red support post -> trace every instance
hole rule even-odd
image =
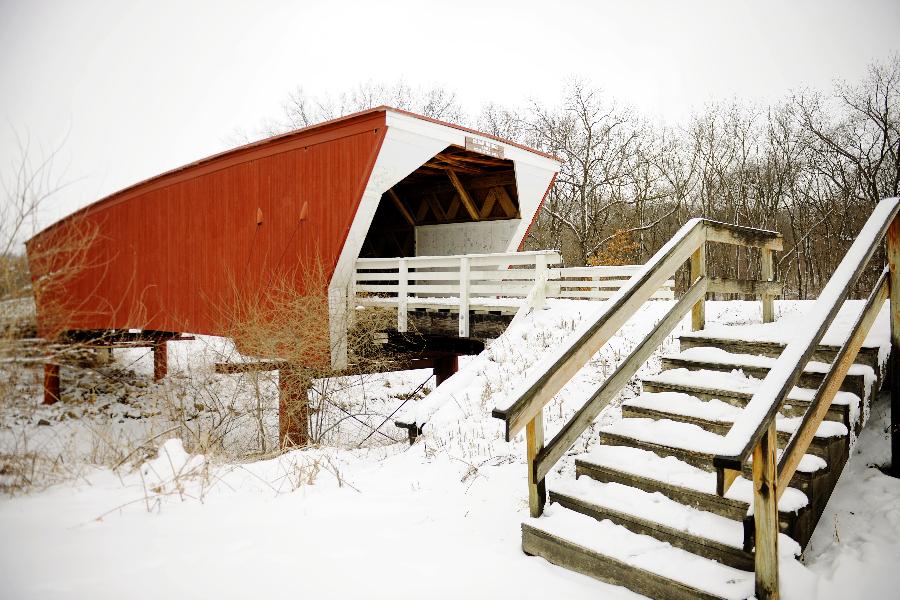
[[[154,342],[153,351],[154,373],[154,380],[158,381],[164,378],[167,374],[168,361],[167,352],[167,341],[165,340]]]
[[[49,405],[55,404],[60,398],[60,367],[58,364],[44,363],[44,375],[43,390],[44,394],[43,405]]]

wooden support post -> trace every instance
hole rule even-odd
[[[761,274],[763,281],[774,281],[774,273],[773,250],[769,248],[761,248]],[[774,311],[774,296],[767,294],[763,294],[761,299],[762,301],[762,319],[764,323],[769,323],[774,322],[775,318]]]
[[[706,264],[706,245],[704,241],[691,256],[690,265],[690,279],[691,285],[701,277],[707,275]],[[696,331],[704,329],[705,325],[705,295],[692,307],[692,330]]]
[[[458,371],[458,356],[447,356],[434,359],[434,363],[433,372],[438,386]]]
[[[777,434],[774,418],[767,431],[754,449],[752,466],[754,498],[755,544],[755,591],[757,600],[776,600],[779,596],[778,560],[778,535],[779,529],[777,505],[776,478],[776,446]]]
[[[60,398],[60,367],[58,364],[44,363],[44,375],[43,390],[44,394],[43,405],[49,405],[55,404]]]
[[[459,301],[459,337],[464,338],[468,338],[470,333],[469,304],[470,268],[470,262],[468,257],[465,256],[460,259],[459,292],[460,296]]]
[[[530,515],[535,518],[541,516],[546,500],[545,479],[536,480],[536,468],[535,459],[544,445],[543,409],[526,425],[526,434],[528,482]]]
[[[891,472],[895,477],[900,477],[900,217],[895,217],[888,229],[886,251],[889,270],[889,289],[891,348],[889,362],[889,372],[891,403],[891,451],[892,455]]]
[[[408,301],[408,267],[406,259],[401,258],[399,261],[398,278],[398,315],[397,328],[399,332],[404,332],[408,331],[408,309],[407,305]]]
[[[168,359],[167,354],[167,341],[164,340],[154,342],[153,349],[154,377],[154,381],[159,381],[164,378],[167,374]]]
[[[309,441],[308,383],[296,367],[286,366],[279,369],[279,441],[281,449],[293,446],[305,446]]]

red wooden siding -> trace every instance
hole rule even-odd
[[[57,267],[63,257],[43,261],[41,254],[80,228],[94,229],[98,236],[79,263],[82,268],[37,298],[39,326],[43,335],[57,333],[51,329],[113,329],[134,328],[220,334],[221,311],[235,281],[250,294],[265,288],[275,275],[319,257],[330,277],[348,232],[385,133],[384,111],[371,111],[231,151],[143,182],[98,202],[53,225],[27,243],[37,290],[44,275]],[[61,307],[65,322],[58,325],[50,315]],[[262,212],[262,224],[257,226],[258,211]]]

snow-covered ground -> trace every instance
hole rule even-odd
[[[520,552],[520,524],[528,517],[523,439],[504,442],[501,422],[490,417],[491,408],[599,308],[597,303],[559,301],[549,311],[530,317],[480,356],[463,361],[463,370],[428,400],[417,400],[429,386],[427,370],[318,383],[323,446],[276,456],[271,451],[277,427],[274,381],[210,374],[209,364],[230,350],[214,339],[170,344],[171,374],[163,385],[149,383],[150,357],[137,350],[118,352],[116,366],[82,381],[78,393],[53,407],[40,407],[36,375],[17,375],[22,401],[0,408],[0,483],[8,492],[0,501],[0,598],[242,598],[250,596],[337,598],[545,598],[635,598],[635,594],[562,569]],[[792,568],[784,596],[829,598],[888,597],[900,584],[900,482],[871,467],[888,462],[887,397],[874,400],[871,416],[806,553],[801,571]],[[577,409],[595,382],[602,381],[672,303],[652,301],[632,320],[546,410],[549,436]],[[759,322],[759,303],[710,302],[706,311],[709,323],[732,325]],[[397,410],[426,416],[425,432],[411,448],[388,417]],[[795,319],[809,304],[779,303],[780,316]],[[598,424],[612,424],[621,417],[617,402],[601,414]],[[571,477],[572,456],[568,456],[550,478]],[[589,449],[596,436],[589,430],[574,451]],[[659,370],[659,352],[641,372],[648,375]],[[37,464],[30,473],[21,463],[31,458]],[[33,482],[28,490],[22,477],[31,473]],[[676,349],[671,338],[662,350]]]

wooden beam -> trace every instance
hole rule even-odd
[[[773,250],[769,248],[763,248],[761,251],[761,276],[764,281],[769,282],[774,281],[774,273]],[[762,304],[762,317],[764,323],[774,322],[774,294],[770,293],[764,293],[761,298]]]
[[[520,218],[520,213],[509,194],[504,186],[497,186],[495,189],[497,193],[500,204],[508,218]]]
[[[694,253],[691,255],[690,264],[690,279],[692,283],[705,276],[707,271],[706,264],[706,250],[705,243],[701,243]],[[705,297],[701,297],[697,302],[692,309],[692,331],[702,330],[705,326]]]
[[[535,518],[541,516],[546,499],[545,479],[536,480],[535,460],[538,454],[542,450],[544,442],[543,409],[526,425],[526,445],[528,472],[528,484],[530,515]]]
[[[783,282],[771,281],[742,280],[727,278],[723,278],[709,277],[709,292],[714,293],[743,294],[762,296],[765,295],[777,295],[782,292]]]
[[[494,187],[503,186],[516,186],[515,173],[511,170],[491,175],[481,175],[469,178],[464,182],[466,189],[472,191],[489,189]],[[451,184],[442,182],[442,179],[436,179],[435,183],[416,187],[416,192],[427,193],[437,193],[439,196],[456,190]],[[446,169],[441,169],[439,173],[434,174],[442,176],[446,173]],[[401,188],[401,193],[407,186],[407,184],[399,184]],[[414,186],[410,185],[410,189]]]
[[[448,177],[459,195],[461,201],[472,220],[479,221],[480,219],[477,209],[472,199],[462,184],[454,170],[448,168],[447,173]]]
[[[491,188],[488,192],[485,198],[484,202],[480,211],[480,217],[483,219],[488,218],[490,215],[496,202],[496,188]]]
[[[415,221],[419,223],[423,222],[428,214],[429,204],[426,198],[423,197],[420,204],[417,212]]]
[[[448,220],[452,220],[456,218],[461,204],[458,194],[454,194],[450,204],[446,213]]]
[[[447,217],[442,207],[441,207],[435,194],[428,194],[427,197],[427,201],[431,209],[438,221],[446,221]]]
[[[397,209],[405,218],[409,225],[414,226],[416,225],[416,221],[411,213],[392,187],[387,193]]]

